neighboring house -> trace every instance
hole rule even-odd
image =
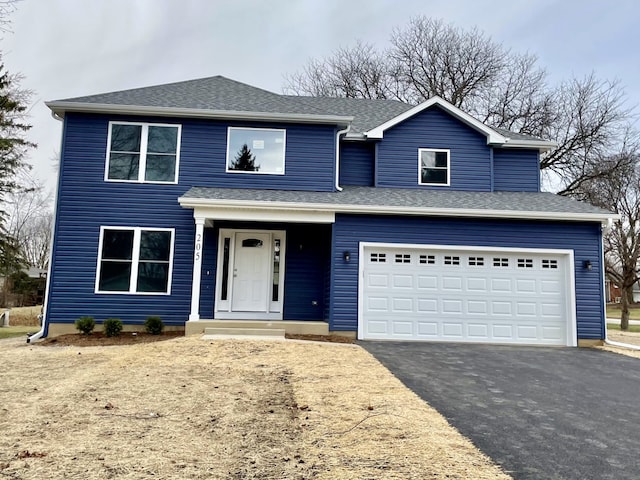
[[[356,333],[360,339],[378,339],[564,345],[593,342],[604,338],[604,289],[602,263],[602,225],[611,217],[606,211],[540,190],[539,158],[553,143],[487,126],[438,97],[414,107],[395,101],[283,96],[218,76],[204,79],[56,101],[46,104],[64,123],[56,217],[44,335],[72,331],[75,319],[89,314],[99,321],[115,316],[128,325],[141,326],[148,315],[159,315],[169,327],[186,327],[187,333],[196,333],[227,320],[254,320],[275,323],[288,330]]]

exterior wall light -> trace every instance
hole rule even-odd
[[[591,269],[592,271],[592,262],[589,260],[585,260],[583,263],[584,270],[585,269],[590,271]]]
[[[344,251],[343,254],[343,258],[345,262],[345,263],[349,263],[351,258],[351,255],[349,251]]]

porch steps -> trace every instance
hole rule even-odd
[[[263,320],[217,320],[204,319],[196,321],[187,321],[185,324],[185,335],[204,334],[206,335],[215,334],[210,332],[216,331],[215,335],[229,335],[226,333],[221,333],[224,329],[237,330],[243,332],[268,330],[270,336],[282,336],[286,333],[293,334],[304,334],[327,335],[329,332],[329,326],[327,322],[319,321],[301,321],[281,320],[277,321]],[[270,333],[275,330],[285,332],[283,333]]]
[[[271,328],[243,328],[221,327],[216,327],[212,328],[205,328],[204,333],[204,339],[237,337],[258,338],[270,338],[268,339],[278,338],[283,339],[285,336],[285,329]]]

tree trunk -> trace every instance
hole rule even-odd
[[[620,329],[623,331],[628,331],[629,327],[629,318],[630,314],[629,307],[630,301],[633,297],[633,285],[630,287],[626,287],[622,289],[621,296],[621,316]]]

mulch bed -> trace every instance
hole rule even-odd
[[[109,337],[100,332],[92,333],[88,335],[80,334],[67,334],[49,338],[37,343],[37,345],[50,346],[76,346],[80,347],[91,346],[108,346],[131,345],[168,340],[184,336],[184,331],[167,331],[158,335],[154,335],[144,332],[122,332],[119,336]]]
[[[113,346],[132,345],[162,341],[184,336],[184,331],[168,331],[158,335],[154,335],[144,332],[123,332],[119,336],[109,337],[100,332],[94,332],[89,335],[79,334],[67,334],[49,338],[37,343],[37,345],[50,346],[75,346],[79,347],[94,346]],[[287,334],[285,338],[300,340],[351,344],[355,343],[355,339],[343,336],[335,335],[313,335]]]

